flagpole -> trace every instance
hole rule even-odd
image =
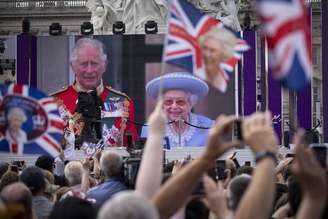
[[[159,87],[158,100],[162,100],[163,96],[163,79],[161,78],[160,81]],[[163,47],[163,52],[161,66],[160,77],[161,77],[164,75],[165,71],[165,63],[163,59],[165,58],[163,58],[164,54],[164,49]]]
[[[165,47],[166,49],[168,38],[167,40],[168,28],[169,23],[168,22],[170,15],[170,13],[169,16],[167,18],[167,32],[165,36],[162,52],[162,57],[161,66],[160,77],[164,76],[166,64],[164,59],[165,55]],[[162,100],[163,96],[163,80],[161,77],[159,87],[158,100]],[[171,11],[172,4],[170,0],[169,7],[169,12]]]

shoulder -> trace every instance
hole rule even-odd
[[[117,95],[122,96],[128,99],[129,101],[130,99],[130,97],[126,94],[113,88],[109,86],[106,86],[103,88],[109,92],[111,92]]]
[[[205,126],[210,127],[214,124],[214,120],[211,119],[205,116],[197,114],[193,114],[193,116],[197,117],[198,124]]]
[[[142,128],[141,132],[140,137],[147,137],[148,135],[148,126],[144,126],[146,125],[142,126]]]
[[[60,89],[56,91],[49,94],[49,96],[57,96],[65,93],[69,91],[70,86],[65,86]]]

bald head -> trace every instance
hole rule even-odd
[[[133,191],[125,191],[123,192],[117,193],[114,197],[107,201],[101,208],[98,215],[97,219],[127,219],[131,218],[138,219],[158,219],[159,217],[158,213],[154,206],[141,194],[137,192]]]
[[[1,191],[0,196],[1,198],[5,203],[10,202],[15,202],[19,201],[22,197],[30,197],[31,200],[32,196],[32,195],[30,191],[26,185],[20,182],[16,182],[7,186]]]
[[[26,185],[20,182],[16,182],[11,184],[7,186],[2,190],[0,194],[0,198],[3,200],[6,205],[19,205],[23,207],[24,207],[25,217],[23,218],[31,218],[32,216],[32,195],[30,191]]]

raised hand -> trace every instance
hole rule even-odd
[[[312,149],[306,148],[302,142],[302,138],[304,131],[298,131],[294,137],[295,151],[295,158],[292,166],[292,170],[295,175],[299,181],[302,188],[304,194],[308,195],[313,200],[321,200],[326,198],[327,188],[327,181],[325,171],[321,167],[315,156],[311,150]]]
[[[276,152],[277,148],[277,138],[272,126],[271,113],[269,112],[261,113],[263,112],[257,112],[248,117],[245,118],[242,125],[242,130],[245,143],[251,148],[254,153],[267,151]]]
[[[232,141],[225,141],[224,138],[227,134],[231,132],[234,121],[235,123],[238,119],[234,116],[229,116],[221,115],[217,118],[216,122],[212,128],[210,129],[209,134],[207,146],[205,153],[206,156],[209,157],[214,160],[218,157],[220,156],[226,151],[231,148],[238,146],[241,142],[236,140]]]
[[[204,187],[206,195],[204,201],[206,205],[210,210],[216,214],[218,218],[225,218],[227,215],[229,211],[227,207],[226,200],[226,192],[225,190],[222,182],[218,182],[218,184],[207,175],[204,175],[203,179]]]
[[[162,100],[158,100],[157,104],[154,110],[151,114],[148,121],[149,126],[149,130],[150,134],[159,134],[164,135],[166,128],[167,118],[162,108],[163,101]]]

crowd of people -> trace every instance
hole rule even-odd
[[[238,118],[234,116],[219,116],[209,133],[206,147],[198,158],[175,162],[163,168],[163,155],[162,144],[166,129],[167,118],[162,107],[163,101],[159,101],[149,120],[148,137],[143,154],[134,188],[129,188],[124,184],[123,175],[123,157],[113,152],[99,150],[92,160],[72,161],[66,163],[63,155],[56,160],[46,156],[41,156],[36,160],[35,165],[24,168],[18,172],[14,172],[10,164],[1,163],[0,200],[0,218],[48,218],[52,219],[79,218],[119,219],[132,218],[148,219],[165,218],[311,218],[327,218],[327,172],[319,163],[311,150],[303,144],[301,130],[294,137],[295,151],[295,157],[282,158],[277,155],[277,140],[272,127],[271,116],[268,112],[264,113],[256,113],[243,119],[242,127],[243,135],[243,142],[247,144],[254,153],[256,160],[256,166],[239,166],[234,157],[225,161],[225,178],[212,177],[211,171],[217,159],[227,151],[242,144],[239,140],[225,140],[228,133],[234,123]]]
[[[272,119],[269,112],[257,112],[241,119],[234,116],[221,115],[214,121],[206,117],[192,113],[192,108],[198,99],[206,95],[208,91],[207,84],[194,76],[183,73],[172,73],[154,79],[147,84],[146,91],[151,96],[156,97],[163,93],[148,120],[148,126],[143,128],[141,135],[147,137],[137,174],[133,186],[127,185],[123,157],[115,152],[100,148],[93,157],[82,160],[67,159],[63,150],[56,159],[43,155],[38,158],[33,166],[14,165],[2,162],[0,166],[0,218],[17,219],[70,219],[74,218],[89,219],[154,219],[158,218],[187,219],[217,218],[221,219],[240,218],[279,218],[314,219],[327,218],[327,167],[322,167],[311,150],[304,143],[302,130],[298,131],[294,137],[294,157],[283,157],[278,154],[278,141],[272,126]],[[122,133],[130,132],[134,141],[139,138],[133,123],[126,123],[134,120],[133,102],[128,96],[111,88],[103,85],[102,76],[106,68],[107,59],[100,41],[85,38],[78,41],[71,57],[71,66],[76,78],[74,84],[54,94],[58,99],[61,115],[67,123],[62,148],[74,147],[75,137],[74,133],[78,135],[79,124],[75,124],[77,101],[80,92],[96,92],[103,102],[121,101],[122,105],[109,105],[105,115],[111,115],[120,111],[120,116],[108,116],[102,126],[102,134],[104,142],[113,146],[124,144],[127,140]],[[163,142],[168,135],[171,147],[186,146],[203,146],[202,154],[194,159],[188,158],[164,165]],[[235,155],[223,161],[223,173],[218,166],[221,162],[220,158],[224,153],[242,145],[247,145],[254,154],[256,166],[240,165]],[[229,139],[232,128],[237,121],[241,122],[242,139]],[[211,127],[210,129],[198,130],[190,128],[187,123],[202,127]]]

